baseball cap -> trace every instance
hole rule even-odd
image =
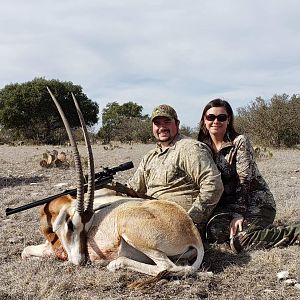
[[[154,109],[151,115],[151,120],[152,122],[154,118],[159,117],[166,117],[172,119],[178,120],[177,114],[175,110],[170,106],[165,104],[161,104],[163,105],[160,105],[155,108]]]

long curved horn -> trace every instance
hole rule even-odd
[[[95,191],[95,178],[94,161],[93,156],[92,149],[85,121],[84,119],[78,103],[73,93],[71,93],[81,124],[82,129],[87,149],[88,155],[88,179],[87,200],[87,204],[86,211],[89,212],[93,212],[94,193]]]
[[[72,147],[73,147],[75,167],[77,176],[77,194],[76,209],[77,211],[81,216],[84,212],[84,180],[81,162],[79,153],[78,148],[71,130],[71,128],[60,105],[51,91],[47,85],[47,89],[57,108],[59,112],[65,127]]]

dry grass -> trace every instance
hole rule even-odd
[[[138,279],[149,277],[128,271],[108,272],[102,263],[78,267],[52,259],[22,261],[20,254],[25,246],[43,242],[38,223],[38,207],[7,217],[5,215],[5,208],[18,206],[59,192],[73,184],[72,180],[73,170],[51,169],[42,169],[39,164],[43,152],[54,148],[43,146],[28,146],[10,147],[3,144],[0,148],[1,157],[0,184],[0,224],[1,228],[0,253],[0,299],[191,299],[217,299],[221,300],[236,299],[300,299],[300,290],[293,286],[288,286],[277,280],[276,273],[283,270],[288,270],[292,277],[300,281],[300,265],[299,246],[293,246],[286,249],[274,249],[267,251],[255,251],[235,255],[228,251],[212,249],[206,252],[202,270],[211,270],[214,276],[197,275],[181,279],[176,278],[164,279],[155,285],[141,289],[129,289],[127,285]],[[275,196],[278,208],[277,220],[286,223],[299,222],[300,169],[300,150],[274,151],[272,158],[259,161],[259,167]],[[112,150],[104,150],[102,145],[94,145],[96,171],[102,166],[115,166],[126,161],[132,160],[136,166],[145,152],[154,147],[150,145],[121,146]],[[133,174],[134,169],[115,176],[122,183]],[[60,183],[67,183],[63,188],[55,185]]]

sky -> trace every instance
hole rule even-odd
[[[12,0],[1,3],[0,18],[0,90],[8,84],[28,82],[38,77],[68,81],[81,86],[88,97],[99,104],[100,113],[109,102],[117,101],[120,105],[131,100],[143,106],[143,114],[150,114],[154,107],[164,103],[173,106],[177,112],[181,123],[192,128],[197,126],[204,106],[213,98],[221,98],[229,101],[235,112],[238,107],[244,107],[259,97],[269,100],[274,94],[300,94],[300,2],[296,0],[183,0],[105,0]]]

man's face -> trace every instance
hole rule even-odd
[[[154,118],[152,123],[153,125],[152,130],[153,128],[153,134],[154,136],[157,140],[158,141],[163,144],[169,144],[174,138],[178,132],[179,121],[165,117],[158,117]]]

